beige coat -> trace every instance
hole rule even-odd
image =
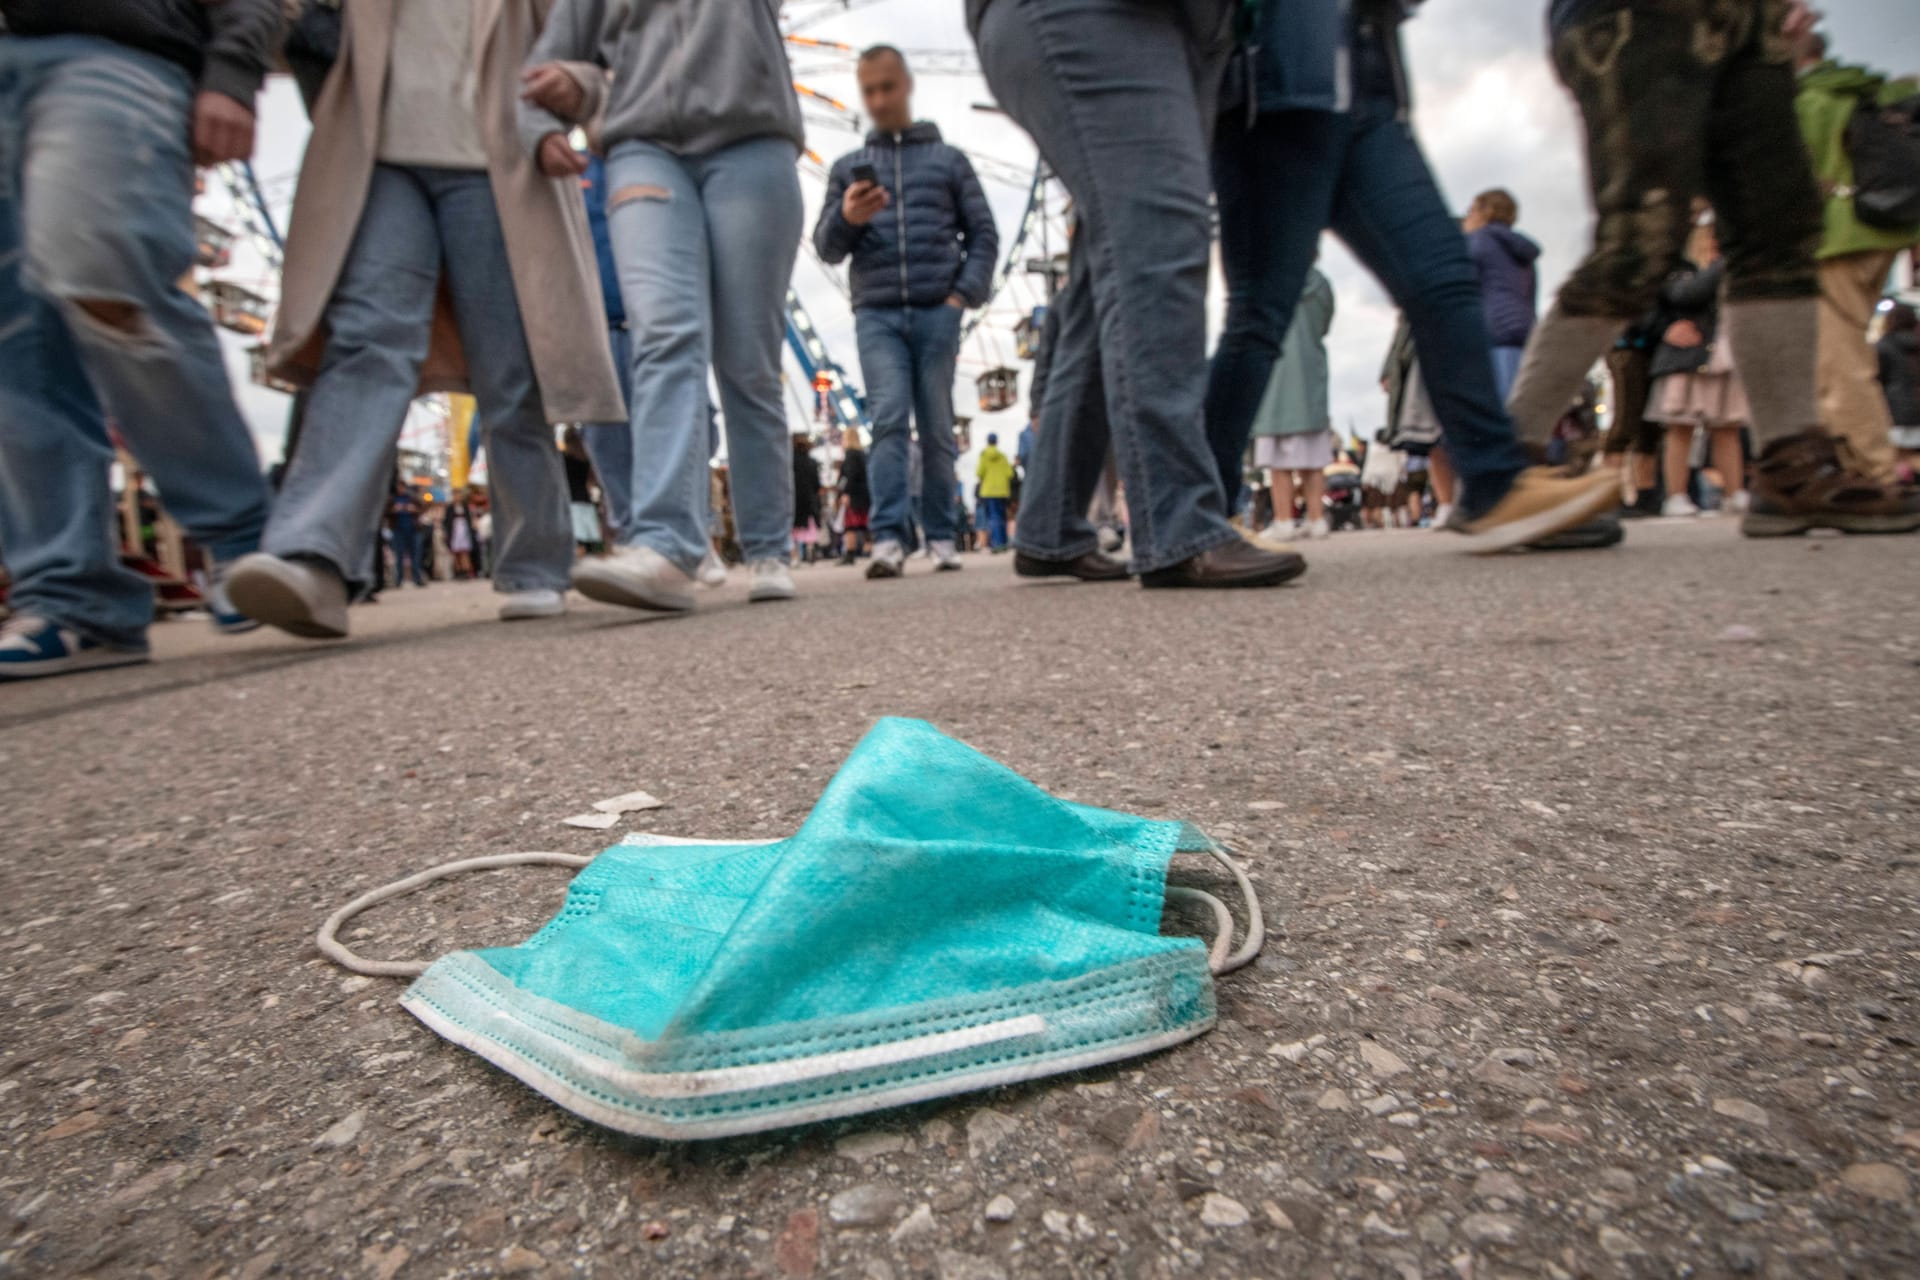
[[[551,423],[625,420],[627,416],[612,366],[594,249],[577,180],[545,178],[520,143],[515,117],[521,67],[543,24],[553,0],[478,0],[472,29],[479,63],[477,90],[491,183],[508,249],[514,284],[547,418]],[[328,339],[323,317],[355,235],[374,169],[395,12],[395,0],[354,0],[344,7],[342,53],[318,100],[287,239],[281,301],[268,355],[275,373],[302,386],[313,382]],[[443,280],[419,391],[469,391],[465,358]]]

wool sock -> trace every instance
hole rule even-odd
[[[1815,362],[1818,339],[1818,299],[1810,297],[1727,302],[1722,309],[1721,336],[1732,344],[1733,359],[1746,390],[1757,451],[1772,442],[1819,425],[1816,391]]]
[[[1536,327],[1528,343],[1507,404],[1520,440],[1525,444],[1544,447],[1595,363],[1609,351],[1629,321],[1616,318],[1567,315],[1557,301]]]

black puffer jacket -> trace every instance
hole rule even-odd
[[[1910,329],[1887,332],[1877,344],[1879,376],[1894,425],[1904,427],[1920,427],[1920,335]]]
[[[1652,378],[1698,371],[1709,362],[1716,336],[1719,291],[1725,275],[1724,258],[1704,269],[1690,268],[1671,277],[1661,290],[1660,299],[1666,328],[1682,320],[1692,320],[1704,338],[1700,345],[1691,347],[1675,346],[1662,340],[1653,357],[1650,372]]]
[[[57,0],[0,0],[0,33],[23,36],[88,35],[101,37],[166,59],[184,68],[201,89],[218,92],[251,107],[269,65],[278,50],[283,17],[281,0]]]
[[[853,307],[934,306],[956,293],[972,307],[986,302],[998,248],[997,234],[990,207],[966,154],[944,143],[937,125],[923,121],[898,134],[870,132],[865,146],[840,158],[831,168],[823,210],[814,231],[814,246],[823,260],[831,264],[850,258]],[[891,202],[864,227],[849,224],[841,213],[842,196],[851,184],[854,166],[870,164]]]

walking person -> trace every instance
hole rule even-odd
[[[1462,225],[1479,280],[1494,365],[1496,388],[1503,402],[1511,390],[1528,339],[1537,320],[1537,261],[1542,251],[1538,243],[1515,229],[1519,204],[1506,189],[1496,188],[1477,194]]]
[[[347,635],[347,600],[365,588],[361,534],[383,497],[391,452],[412,398],[427,391],[468,391],[476,397],[499,522],[493,576],[503,621],[562,614],[573,557],[565,479],[551,424],[614,417],[622,406],[604,341],[590,240],[576,183],[538,172],[517,143],[518,64],[539,33],[544,3],[514,0],[477,8],[463,0],[399,0],[346,4],[340,57],[317,103],[287,241],[281,303],[268,357],[278,376],[311,387],[301,445],[291,460],[259,553],[235,567],[231,589],[241,610],[292,634],[319,639]]]
[[[954,540],[954,513],[943,497],[952,490],[956,455],[952,395],[964,311],[986,302],[999,243],[990,208],[967,156],[944,142],[937,124],[913,119],[911,98],[914,82],[904,55],[890,45],[877,45],[860,54],[856,69],[864,106],[873,125],[863,146],[835,161],[829,172],[824,205],[813,233],[814,248],[829,265],[851,258],[850,281],[860,359],[872,425],[871,469],[873,557],[866,574],[874,580],[901,576],[914,536],[911,493],[941,495],[921,512],[930,551],[939,570],[960,568]],[[911,441],[917,429],[920,468],[910,479]]]
[[[990,433],[976,464],[979,514],[987,529],[989,550],[997,555],[1008,547],[1008,515],[1013,493],[1014,465],[998,445],[998,435]]]
[[[1664,475],[1666,496],[1660,513],[1666,516],[1700,515],[1699,506],[1688,495],[1696,431],[1706,433],[1709,458],[1722,478],[1724,494],[1721,510],[1734,515],[1746,509],[1742,431],[1750,415],[1744,385],[1719,327],[1719,293],[1726,276],[1710,213],[1703,213],[1687,248],[1689,267],[1673,276],[1662,289],[1661,300],[1667,323],[1651,366],[1652,383],[1646,417],[1666,427]]]
[[[820,541],[821,511],[821,475],[810,437],[802,432],[794,432],[791,439],[794,495],[793,538],[800,563],[812,563]]]
[[[1458,480],[1451,523],[1466,551],[1491,552],[1531,543],[1583,526],[1616,504],[1617,494],[1593,477],[1569,478],[1547,467],[1531,467],[1500,402],[1480,281],[1460,224],[1448,210],[1413,133],[1399,30],[1407,8],[1397,0],[1302,0],[1298,5],[1261,5],[1246,33],[1240,74],[1223,95],[1212,159],[1228,298],[1224,330],[1210,370],[1206,422],[1219,473],[1232,496],[1248,433],[1323,231],[1332,229],[1379,279],[1406,315],[1450,465],[1434,460],[1434,473]]]
[[[795,164],[805,139],[775,5],[768,0],[696,5],[624,4],[611,0],[558,0],[527,64],[521,135],[546,172],[577,177],[586,164],[567,142],[568,127],[596,119],[607,158],[607,220],[632,346],[632,506],[613,554],[579,564],[575,587],[596,600],[650,610],[682,613],[693,608],[695,579],[710,548],[708,370],[720,388],[735,531],[750,574],[750,601],[788,600],[795,594],[789,563],[792,471],[780,370],[785,300],[804,215]]]
[[[1897,457],[1885,401],[1874,384],[1878,354],[1866,337],[1897,257],[1920,244],[1920,220],[1904,226],[1877,225],[1862,214],[1854,164],[1846,138],[1858,115],[1920,95],[1920,80],[1891,78],[1829,58],[1826,39],[1801,21],[1793,52],[1798,75],[1795,110],[1823,199],[1823,230],[1816,255],[1820,297],[1816,378],[1821,422],[1849,442],[1865,470],[1881,484],[1894,482]]]
[[[1573,393],[1622,331],[1652,304],[1690,234],[1692,201],[1704,195],[1715,209],[1726,262],[1726,301],[1721,317],[1734,362],[1743,373],[1759,455],[1743,532],[1750,536],[1790,535],[1821,527],[1856,533],[1895,533],[1920,529],[1920,496],[1877,481],[1820,421],[1814,382],[1820,286],[1814,258],[1822,227],[1821,205],[1795,113],[1791,38],[1812,16],[1796,7],[1793,30],[1782,26],[1780,0],[1552,0],[1548,14],[1554,61],[1585,119],[1591,187],[1597,215],[1594,249],[1572,274],[1531,338],[1509,404],[1523,439],[1544,447]]]
[[[396,479],[393,493],[388,506],[388,526],[395,559],[394,580],[396,587],[410,581],[418,588],[426,585],[422,564],[422,509],[419,499],[405,481]]]
[[[121,565],[115,538],[108,415],[175,520],[208,551],[215,622],[225,632],[252,627],[225,602],[229,567],[256,547],[268,511],[268,491],[250,432],[235,405],[220,348],[205,308],[179,287],[194,263],[193,168],[246,159],[253,152],[256,95],[278,47],[280,0],[230,0],[218,5],[80,5],[67,0],[0,0],[0,417],[0,539],[11,575],[10,614],[0,632],[0,682],[145,662],[154,607],[152,584]],[[374,528],[379,494],[361,530]]]
[[[1204,160],[1220,75],[1231,49],[1235,0],[967,0],[967,18],[986,78],[1003,108],[1034,137],[1045,160],[1074,196],[1078,228],[1067,287],[1052,303],[1063,311],[1020,529],[1016,571],[1026,576],[1114,577],[1086,511],[1112,441],[1127,497],[1134,569],[1148,587],[1247,587],[1279,584],[1305,571],[1301,556],[1253,546],[1230,524],[1220,474],[1207,447],[1204,424],[1206,296],[1211,247],[1210,184]]]
[[[869,476],[868,458],[857,428],[848,428],[844,442],[837,489],[837,510],[842,538],[841,564],[851,566],[865,552],[872,497]]]
[[[1329,402],[1329,367],[1325,342],[1335,316],[1335,296],[1330,282],[1318,269],[1311,269],[1252,426],[1254,466],[1267,473],[1274,518],[1262,536],[1279,543],[1293,537],[1326,538],[1331,532],[1325,506],[1325,469],[1334,462],[1337,440],[1331,425]],[[1296,491],[1303,505],[1302,516],[1296,521],[1294,511]]]

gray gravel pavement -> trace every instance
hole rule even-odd
[[[1283,591],[1212,596],[1013,581],[1006,561],[971,556],[965,573],[871,585],[839,567],[800,571],[801,601],[749,608],[737,581],[689,619],[648,620],[580,602],[565,620],[501,626],[485,589],[444,584],[354,612],[360,639],[332,647],[165,624],[156,664],[0,691],[0,1277],[848,1276],[889,1280],[1038,1276],[1249,1277],[1913,1276],[1920,1273],[1920,916],[1920,539],[1741,542],[1725,523],[1657,523],[1612,552],[1464,560],[1432,534],[1344,535],[1310,549],[1311,573]],[[361,890],[447,858],[537,848],[589,853],[615,837],[559,824],[597,798],[645,788],[670,804],[633,825],[682,835],[764,837],[791,832],[852,742],[881,714],[921,716],[1067,797],[1201,824],[1240,849],[1280,927],[1258,965],[1223,982],[1220,1027],[1193,1044],[1116,1068],[799,1131],[681,1147],[623,1138],[578,1121],[398,1010],[399,982],[352,977],[317,957],[311,933],[328,911]],[[564,871],[475,875],[364,918],[364,952],[419,957],[526,937],[560,904]]]

